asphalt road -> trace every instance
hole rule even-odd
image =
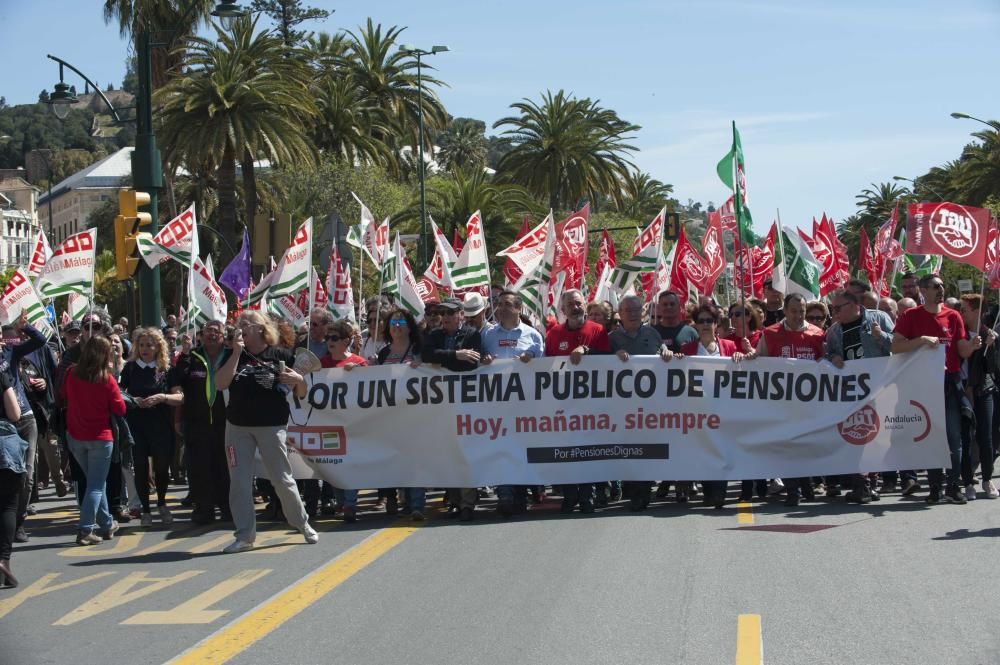
[[[921,495],[908,500],[893,494],[863,508],[824,498],[788,510],[778,501],[717,510],[697,504],[655,503],[649,511],[633,515],[622,502],[591,516],[561,516],[553,499],[525,516],[501,521],[485,501],[473,523],[459,523],[436,513],[423,525],[366,512],[355,526],[330,518],[318,520],[321,542],[312,547],[283,525],[262,523],[258,550],[233,556],[218,553],[232,537],[224,524],[210,530],[179,519],[172,527],[124,528],[122,538],[90,549],[72,546],[74,518],[70,504],[43,493],[39,514],[30,519],[31,541],[16,548],[13,564],[22,586],[0,591],[0,663],[7,665],[54,663],[346,663],[659,663],[981,665],[1000,664],[1000,619],[995,569],[1000,561],[1000,502],[980,499],[965,506],[925,506]]]

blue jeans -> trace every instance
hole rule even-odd
[[[403,488],[404,498],[406,505],[405,512],[409,513],[416,512],[424,513],[426,504],[426,488],[407,487]]]
[[[67,434],[68,444],[71,452],[84,472],[87,481],[86,490],[80,508],[79,529],[91,531],[96,528],[109,529],[112,524],[112,518],[108,508],[105,486],[111,462],[113,446],[112,441],[79,441]]]
[[[334,493],[336,498],[341,506],[356,508],[358,501],[358,490],[343,490],[338,488],[334,488]]]
[[[962,396],[957,387],[949,383],[946,378],[945,393],[945,414],[946,436],[951,459],[951,466],[947,471],[947,490],[955,490],[959,487],[962,462],[962,421],[961,404]],[[928,469],[928,479],[932,488],[941,489],[943,469]]]
[[[987,393],[974,396],[973,403],[975,418],[974,429],[968,421],[963,422],[962,477],[962,483],[967,486],[974,484],[974,471],[976,463],[971,454],[972,434],[973,429],[979,453],[979,463],[984,483],[991,479],[994,471],[994,454],[992,430],[992,423],[994,407],[994,393]]]

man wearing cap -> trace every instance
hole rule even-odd
[[[80,343],[82,330],[81,323],[78,321],[72,321],[64,326],[63,331],[63,337],[65,348],[68,349],[73,347]]]
[[[489,327],[481,333],[482,341],[482,353],[481,364],[488,365],[496,359],[518,359],[524,362],[543,356],[543,339],[538,331],[520,320],[523,304],[521,296],[512,291],[502,291],[496,299],[495,304],[497,324]],[[498,500],[497,510],[504,517],[525,512],[527,508],[527,487],[522,485],[501,485],[496,488]]]
[[[482,332],[492,325],[486,321],[486,312],[487,302],[484,296],[475,292],[470,292],[465,295],[463,304],[463,308],[465,323]]]
[[[425,302],[425,310],[423,322],[425,333],[438,328],[441,324],[442,314],[441,303],[438,298],[431,298]]]
[[[469,325],[463,325],[463,303],[454,297],[441,302],[442,317],[441,328],[429,331],[426,335],[421,356],[424,363],[434,364],[454,372],[472,371],[480,365],[481,337],[479,330]],[[447,491],[452,514],[456,510],[460,511],[462,521],[472,521],[478,496],[477,488],[451,488]]]

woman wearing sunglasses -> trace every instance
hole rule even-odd
[[[736,344],[737,349],[747,353],[755,349],[762,333],[763,314],[757,307],[748,301],[745,305],[738,302],[731,305],[729,309],[729,319],[733,329],[732,333],[723,338]]]
[[[408,364],[412,367],[419,367],[422,347],[419,326],[410,313],[400,309],[393,309],[385,325],[384,338],[390,341],[388,345],[378,352],[378,365]],[[426,501],[426,487],[407,487],[398,489],[402,494],[404,501],[403,513],[411,515],[413,521],[423,521]],[[387,511],[398,505],[397,490],[395,488],[387,490],[380,490],[380,494],[386,494],[387,502]]]
[[[739,351],[735,342],[718,337],[717,330],[719,319],[719,311],[711,305],[702,305],[697,308],[692,316],[699,339],[684,344],[681,348],[681,353],[685,356],[704,356],[729,357],[735,362],[741,361],[745,358],[752,358],[756,355]],[[713,505],[717,508],[722,508],[725,500],[727,481],[703,481],[705,503]]]
[[[361,356],[351,352],[350,348],[356,335],[356,331],[353,324],[345,319],[327,324],[325,338],[327,353],[319,359],[323,368],[342,368],[350,370],[358,366],[367,366],[368,362]]]

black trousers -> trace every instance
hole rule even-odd
[[[229,513],[229,497],[230,479],[225,449],[225,421],[209,423],[188,423],[185,428],[186,454],[188,462],[188,482],[195,513],[213,514],[216,507],[223,513]]]
[[[11,556],[17,522],[18,506],[20,495],[24,485],[24,474],[17,474],[8,469],[0,469],[0,560],[9,560]]]

